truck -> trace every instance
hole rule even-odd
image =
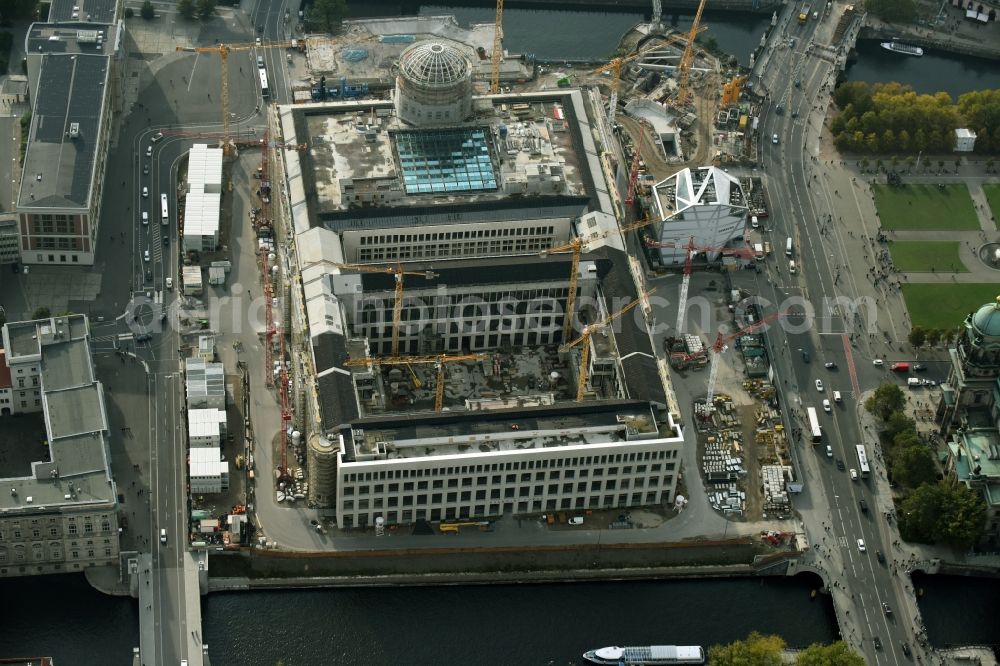
[[[800,23],[804,23],[808,20],[810,13],[811,9],[809,4],[806,4],[801,7],[798,19]]]
[[[909,363],[898,362],[891,364],[890,369],[891,371],[905,373],[909,372]]]

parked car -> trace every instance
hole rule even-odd
[[[576,516],[569,518],[568,523],[570,525],[582,525],[584,522],[584,518],[580,516]]]

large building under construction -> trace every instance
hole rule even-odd
[[[490,519],[510,514],[655,505],[673,501],[682,439],[665,387],[666,369],[656,358],[634,280],[639,265],[628,257],[583,94],[573,89],[488,96],[475,96],[470,78],[475,51],[457,42],[441,38],[414,44],[401,53],[393,99],[284,106],[279,110],[284,146],[283,171],[294,228],[302,307],[310,345],[302,360],[315,380],[303,382],[300,424],[306,429],[311,502],[334,509],[339,527],[410,523],[417,520]],[[585,332],[585,325],[610,322]]]

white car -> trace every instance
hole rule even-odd
[[[772,143],[776,145],[779,143],[778,135],[777,134],[773,134],[772,137]]]
[[[150,146],[147,146],[146,156],[147,158],[151,157],[153,148],[152,149],[152,145],[148,145]]]
[[[166,544],[167,542],[167,532],[165,528],[160,529],[160,540],[161,544]]]
[[[164,136],[162,132],[158,132],[151,137],[151,142],[154,143],[158,142],[164,138]]]
[[[884,366],[884,361],[881,359],[874,359],[872,364],[876,367],[880,367]]]
[[[827,444],[826,449],[826,456],[832,458],[833,456],[832,446]]]
[[[822,380],[818,379],[815,382],[815,386],[817,391],[819,392],[823,392],[824,390],[824,386]]]
[[[143,225],[148,225],[149,221],[149,215],[147,211],[143,211],[142,214],[141,220]]]
[[[859,477],[857,472],[856,469],[852,468],[849,471],[850,477],[852,481],[857,481]]]
[[[145,262],[149,262],[150,260],[150,255],[149,250],[145,250],[144,253],[144,260]]]
[[[830,413],[831,411],[831,405],[829,399],[824,399],[822,404],[825,412]]]
[[[840,391],[835,391],[834,390],[833,395],[834,402],[838,403],[842,402],[842,398],[841,393]]]
[[[149,194],[147,186],[143,186],[142,191],[142,197],[144,198],[148,198]]]
[[[865,543],[863,539],[858,539],[857,541],[857,545],[859,552],[866,552],[866,547]]]

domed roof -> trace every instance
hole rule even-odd
[[[995,337],[1000,338],[1000,297],[999,295],[994,303],[988,303],[981,307],[972,317],[972,324],[978,334],[987,337]]]
[[[436,42],[422,42],[414,45],[405,50],[400,57],[400,69],[403,76],[410,81],[420,85],[432,87],[443,87],[450,86],[468,77],[470,72],[470,62],[456,47]]]

